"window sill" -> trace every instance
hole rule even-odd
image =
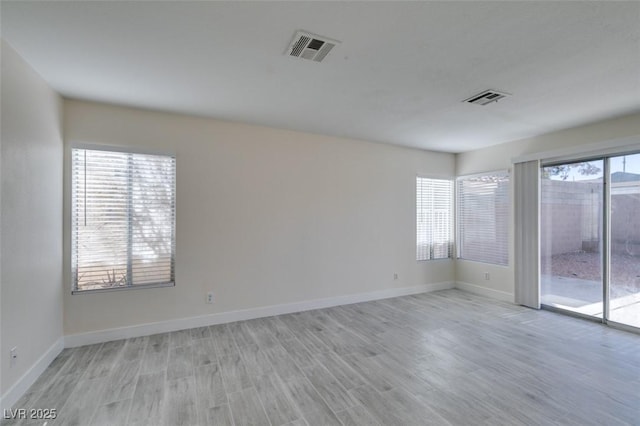
[[[453,256],[448,258],[444,258],[428,259],[416,259],[416,262],[432,262],[449,261],[454,260]]]
[[[137,290],[153,288],[171,287],[175,287],[175,282],[173,281],[171,282],[161,283],[157,283],[141,285],[126,286],[109,288],[94,289],[82,290],[72,290],[71,295],[90,294],[112,292],[124,291],[131,290]]]
[[[510,268],[510,264],[504,265],[487,262],[462,258],[459,257],[455,260],[460,261],[488,266],[492,267],[508,269]]]

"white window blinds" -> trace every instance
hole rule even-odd
[[[81,149],[72,149],[72,274],[74,291],[119,288],[149,285],[170,284],[174,282],[175,220],[175,158],[168,156]]]
[[[447,180],[417,177],[416,182],[417,194],[416,198],[417,216],[417,260],[443,259],[452,257],[453,243],[453,181]]]
[[[509,174],[505,172],[499,172],[480,176],[464,177],[458,179],[457,199],[458,211],[458,238],[459,258],[469,260],[499,265],[508,265],[508,230],[509,208]]]

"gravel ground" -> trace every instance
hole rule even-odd
[[[575,278],[587,280],[601,280],[601,266],[600,253],[575,252],[577,253],[565,253],[552,256],[551,267],[551,275],[571,278]],[[640,292],[640,256],[632,256],[624,254],[613,254],[611,260],[611,281],[612,285],[622,285],[636,288]],[[543,257],[541,266],[543,274],[548,272],[548,258]]]

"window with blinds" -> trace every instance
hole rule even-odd
[[[417,192],[416,196],[417,218],[416,222],[417,228],[417,260],[445,259],[452,257],[453,245],[453,192],[454,184],[452,180],[434,179],[417,177],[416,182]]]
[[[498,172],[480,176],[462,177],[458,179],[457,196],[458,216],[457,220],[458,238],[458,258],[475,261],[498,265],[508,265],[509,186],[509,174],[505,172]]]
[[[170,156],[83,149],[72,149],[72,275],[74,292],[162,285],[174,285],[175,223],[175,158]]]

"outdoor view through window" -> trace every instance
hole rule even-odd
[[[114,289],[148,285],[172,285],[174,280],[175,213],[175,158],[163,155],[152,155],[98,150],[74,149],[72,153],[72,274],[74,291]]]
[[[543,304],[585,315],[601,318],[640,328],[640,154],[600,158],[588,162],[566,163],[542,168],[541,197],[541,295]],[[609,269],[609,291],[605,294],[603,290],[606,278],[604,265]],[[605,225],[605,214],[609,216],[610,228],[608,233],[603,232]],[[605,195],[605,179],[609,186],[609,199]]]

